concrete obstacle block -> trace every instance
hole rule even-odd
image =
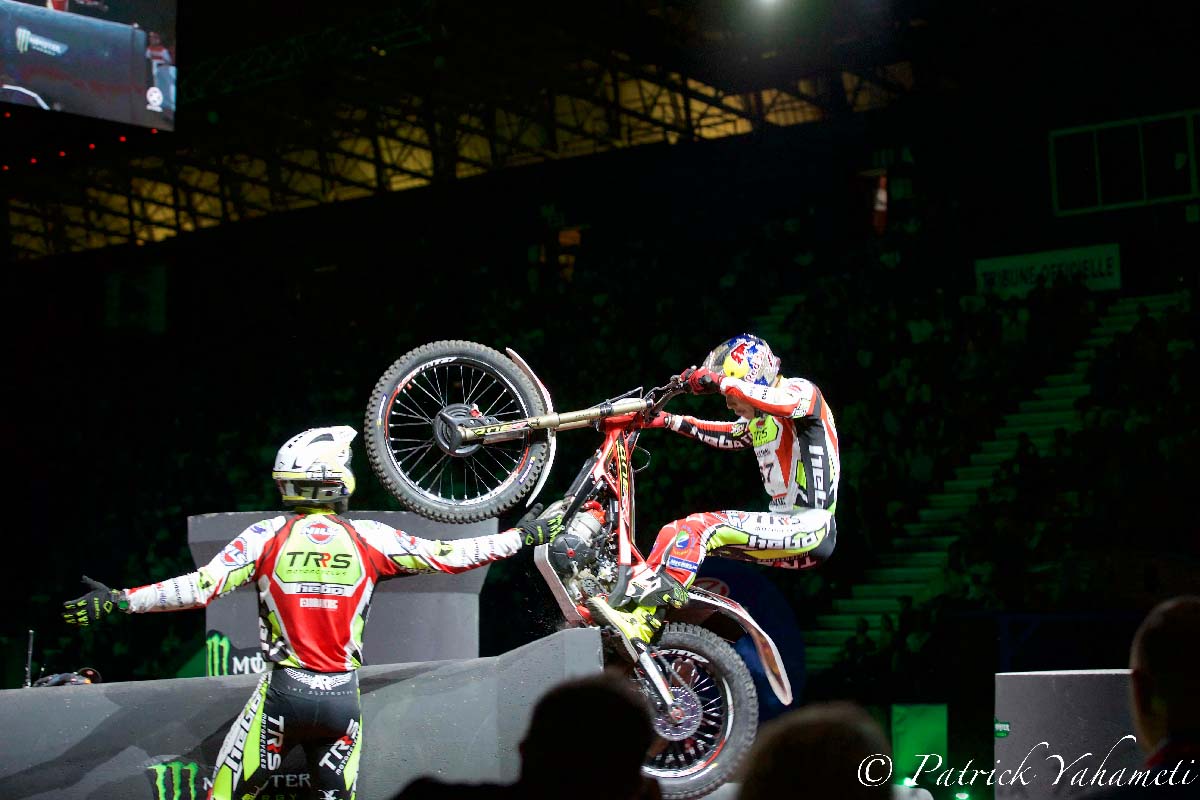
[[[260,675],[223,676],[0,691],[0,798],[32,800],[197,800],[205,796],[221,743]],[[418,776],[431,775],[449,781],[512,783],[519,775],[518,745],[526,730],[532,707],[547,689],[563,680],[599,673],[603,664],[598,628],[565,630],[494,658],[368,666],[359,671],[365,741],[357,792],[359,800],[384,800]],[[297,747],[285,759],[280,773],[259,798],[314,799],[301,751]]]
[[[1134,731],[1129,708],[1129,670],[1095,670],[997,673],[995,688],[995,723],[994,754],[997,783],[1001,778],[1006,785],[995,785],[995,800],[1060,800],[1102,788],[1115,779],[1125,785],[1143,758],[1132,736]],[[933,776],[925,775],[918,783],[924,787],[933,783]],[[1020,770],[1018,774],[1005,774],[1005,770]],[[992,766],[974,764],[985,771]],[[971,788],[957,789],[975,795]]]

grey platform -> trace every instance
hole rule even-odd
[[[1128,669],[997,673],[995,688],[995,718],[1001,735],[994,739],[994,757],[999,763],[996,770],[1017,769],[1024,762],[1027,768],[1015,785],[995,786],[995,800],[1061,800],[1099,789],[1121,769],[1130,770],[1144,760],[1133,739],[1133,726],[1129,709],[1129,676]],[[1070,783],[1078,771],[1087,770],[1079,780],[1089,782],[1083,787]],[[1063,759],[1063,769],[1055,756]],[[1105,775],[1096,777],[1101,768]]]
[[[225,732],[246,701],[259,675],[224,676],[0,691],[0,799],[15,800],[197,800],[203,797]],[[598,629],[568,629],[497,657],[363,667],[360,673],[365,741],[357,795],[362,800],[383,800],[417,776],[432,775],[448,781],[512,782],[519,772],[518,743],[525,733],[531,708],[546,689],[560,681],[601,671],[602,655]],[[307,779],[303,756],[297,748],[286,758],[280,775],[264,795],[305,800],[315,794],[305,790]]]

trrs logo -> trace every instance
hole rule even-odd
[[[282,760],[282,752],[284,737],[284,717],[276,717],[266,716],[266,735],[263,741],[263,749],[260,760],[266,765],[267,769],[273,772],[278,769]]]
[[[346,733],[336,741],[322,757],[319,762],[320,765],[331,769],[338,775],[342,774],[348,759],[357,741],[360,729],[359,721],[351,720]]]
[[[335,569],[344,570],[349,568],[352,563],[352,556],[346,553],[334,554],[325,552],[307,551],[290,551],[282,554],[281,558],[290,569]]]

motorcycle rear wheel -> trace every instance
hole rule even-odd
[[[650,710],[657,737],[651,748],[642,772],[658,781],[664,800],[688,800],[706,795],[731,779],[752,745],[758,722],[757,695],[753,679],[745,664],[729,643],[709,630],[690,624],[670,623],[665,628],[656,646],[686,682],[693,695],[681,703],[687,718],[678,724],[667,719],[664,713]]]
[[[365,444],[370,465],[385,487],[410,510],[435,521],[454,523],[476,522],[495,517],[515,505],[533,486],[546,462],[548,443],[530,438],[451,450],[447,448],[446,424],[437,417],[443,410],[460,417],[472,410],[504,422],[547,413],[543,398],[526,375],[508,357],[482,344],[461,340],[445,340],[419,346],[395,361],[376,383],[365,415]]]

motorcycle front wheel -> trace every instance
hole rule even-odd
[[[370,465],[385,487],[410,510],[435,521],[454,523],[475,522],[492,518],[514,506],[534,485],[547,459],[548,442],[529,437],[503,442],[454,448],[447,420],[477,415],[503,422],[546,414],[545,402],[528,377],[508,358],[494,349],[470,341],[446,340],[420,346],[402,356],[377,380],[366,413],[364,441]]]
[[[666,712],[651,708],[651,718],[657,737],[650,750],[642,772],[658,781],[664,800],[687,800],[704,796],[731,779],[752,745],[758,722],[757,694],[751,674],[732,646],[713,632],[695,625],[670,623],[665,628],[657,646],[660,654],[682,680],[683,686],[672,687],[683,718],[672,719]]]

